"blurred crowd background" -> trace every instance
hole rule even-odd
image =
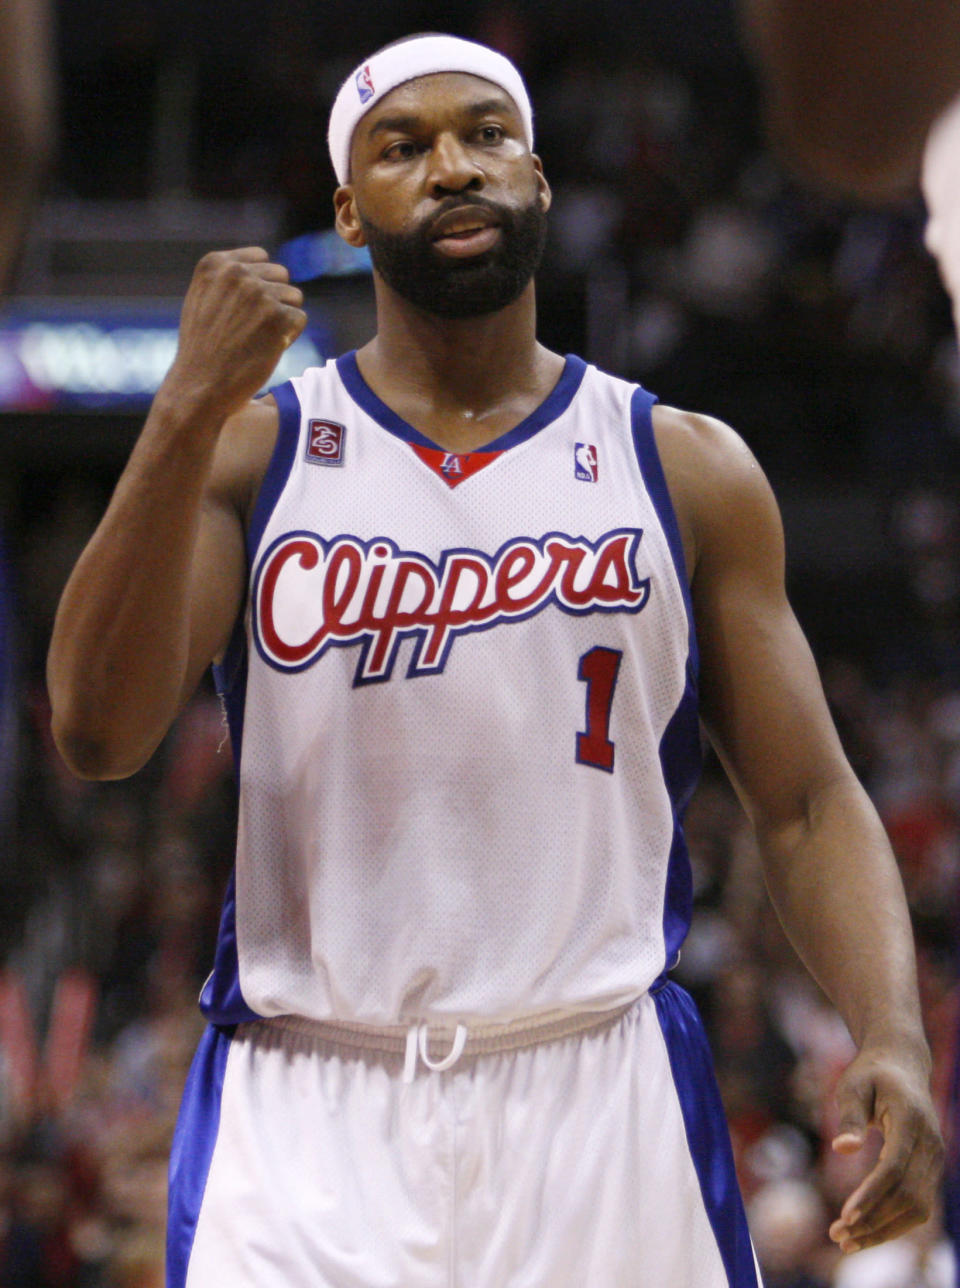
[[[768,150],[731,0],[625,0],[383,4],[378,0],[57,0],[56,15],[57,155],[7,306],[145,301],[182,295],[193,259],[212,247],[260,241],[271,247],[330,228],[333,181],[325,151],[326,112],[341,79],[364,54],[404,33],[439,29],[479,38],[511,55],[527,76],[536,110],[537,143],[554,190],[551,240],[539,283],[543,340],[643,382],[664,400],[724,417],[743,433],[772,479],[785,513],[791,598],[813,644],[846,749],[881,813],[899,859],[915,923],[924,1007],[939,1105],[945,1114],[957,1029],[957,924],[960,890],[960,370],[948,303],[923,245],[920,197],[872,210],[802,188]],[[210,688],[197,695],[149,767],[127,782],[92,786],[72,778],[50,740],[43,660],[59,590],[105,503],[143,412],[114,404],[0,410],[0,673],[4,678],[0,731],[0,1278],[1,1288],[157,1288],[162,1282],[166,1158],[182,1082],[201,1025],[195,1000],[211,960],[221,894],[232,863],[234,783],[222,714]],[[796,960],[768,904],[745,817],[711,755],[688,818],[698,912],[677,974],[701,1004],[711,1035],[756,1247],[770,1288],[948,1288],[954,1265],[939,1217],[913,1236],[840,1262],[825,1232],[858,1167],[831,1154],[832,1086],[852,1050],[845,1028]],[[351,345],[370,325],[368,278],[307,282],[308,305],[334,350]]]

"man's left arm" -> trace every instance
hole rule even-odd
[[[785,594],[783,538],[778,510],[767,481],[747,448],[727,427],[703,417],[683,417],[678,436],[681,469],[667,470],[679,514],[685,515],[695,554],[691,581],[700,650],[704,723],[756,830],[769,892],[786,932],[803,961],[844,1018],[859,1051],[837,1088],[841,1125],[833,1147],[846,1153],[860,1149],[870,1125],[878,1126],[885,1140],[877,1165],[847,1199],[830,1235],[848,1252],[894,1237],[930,1216],[944,1152],[929,1089],[930,1058],[920,1016],[912,931],[900,876],[881,821],[842,752],[812,656]],[[710,478],[708,490],[694,482]]]

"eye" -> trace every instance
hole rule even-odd
[[[505,131],[500,125],[488,124],[480,127],[479,136],[482,142],[486,144],[495,144],[501,142],[505,136]]]
[[[383,154],[384,159],[392,161],[404,161],[412,159],[417,153],[417,147],[411,140],[405,139],[396,141],[385,148]]]

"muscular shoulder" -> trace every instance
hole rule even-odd
[[[657,446],[683,540],[690,579],[717,559],[734,558],[739,548],[748,553],[759,542],[767,552],[779,558],[783,542],[779,514],[769,483],[749,447],[731,427],[714,417],[659,405],[653,409],[653,424]]]
[[[226,421],[221,431],[212,469],[208,491],[211,498],[237,511],[246,528],[276,443],[279,421],[277,405],[271,394],[254,401]]]

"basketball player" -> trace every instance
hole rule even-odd
[[[784,596],[781,526],[768,484],[744,444],[720,422],[656,405],[652,394],[537,344],[533,282],[551,194],[533,146],[531,106],[516,68],[486,47],[432,35],[386,47],[360,66],[340,90],[329,123],[339,234],[372,252],[379,328],[369,344],[250,402],[305,321],[300,293],[259,248],[215,253],[201,260],[184,302],[179,349],[107,512],[64,592],[50,651],[49,678],[57,743],[78,774],[103,779],[133,773],[150,755],[212,658],[229,716],[240,781],[239,847],[212,974],[200,999],[211,1023],[190,1073],[171,1161],[169,1285],[478,1288],[756,1288],[759,1282],[702,1027],[689,998],[669,977],[690,920],[691,886],[681,820],[699,769],[701,715],[756,827],[772,896],[798,950],[846,1019],[859,1051],[839,1083],[840,1148],[858,1150],[871,1123],[885,1135],[879,1162],[846,1201],[832,1233],[845,1251],[886,1240],[928,1216],[942,1152],[930,1096],[908,915],[885,833],[838,747],[811,656]]]

